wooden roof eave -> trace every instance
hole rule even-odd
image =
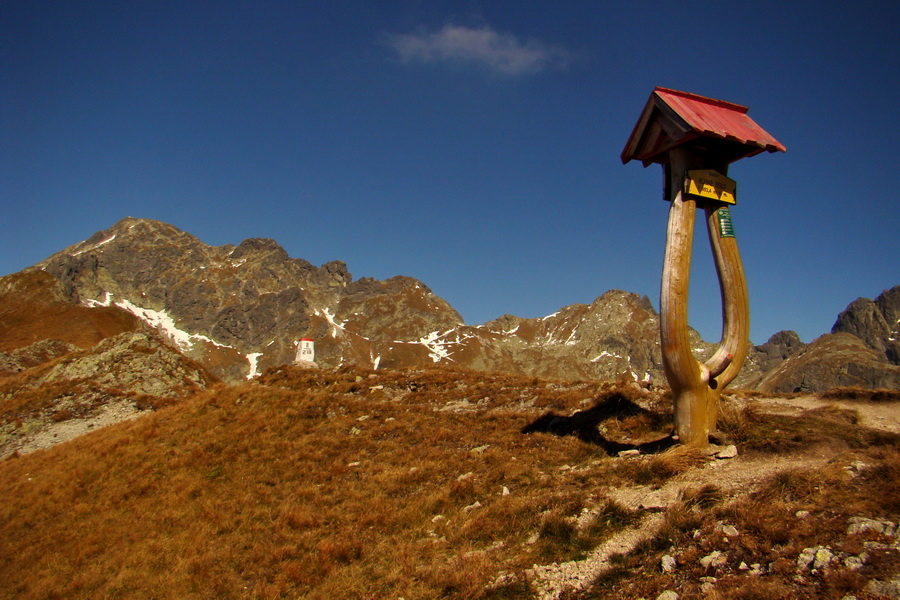
[[[633,159],[640,160],[645,167],[655,162],[666,162],[664,155],[672,148],[689,142],[698,137],[697,132],[679,115],[655,94],[652,95],[633,130],[629,142],[621,155],[623,164]]]
[[[693,101],[699,100],[709,105],[746,115],[748,109],[740,105],[661,88],[656,88],[646,104],[621,155],[622,163],[639,159],[645,167],[653,163],[668,163],[668,152],[677,145],[696,144],[698,150],[706,145],[702,140],[708,140],[721,151],[720,160],[727,164],[743,158],[757,155],[764,151],[772,152],[785,151],[785,147],[750,120],[751,130],[756,128],[763,137],[759,139],[745,138],[726,131],[717,131],[704,126],[704,117],[697,118],[697,123],[692,124],[694,118],[689,110],[683,115],[678,112],[678,102],[673,106],[665,98],[674,95]]]

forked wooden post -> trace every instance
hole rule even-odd
[[[785,151],[784,147],[746,116],[746,107],[663,88],[655,88],[622,154],[623,164],[635,158],[647,165],[656,162],[664,165],[665,197],[670,203],[660,302],[660,324],[663,367],[673,395],[675,432],[683,444],[706,446],[710,432],[715,430],[721,393],[740,371],[749,347],[749,306],[745,279],[728,206],[736,202],[736,183],[726,177],[729,163],[764,151]],[[691,256],[696,212],[698,207],[703,208],[721,291],[723,327],[721,340],[714,354],[702,364],[693,355],[688,334],[688,297]]]

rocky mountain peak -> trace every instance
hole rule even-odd
[[[457,311],[421,281],[402,275],[383,280],[366,277],[354,280],[345,262],[334,260],[317,267],[302,258],[294,258],[273,238],[248,238],[236,245],[211,246],[171,225],[157,221],[128,217],[18,274],[0,279],[0,352],[6,352],[5,369],[12,371],[66,346],[35,346],[22,356],[13,352],[50,337],[85,350],[102,339],[126,332],[154,330],[174,348],[228,382],[253,377],[265,368],[293,362],[300,338],[313,339],[318,366],[333,367],[350,363],[370,367],[416,367],[434,363],[560,379],[631,379],[664,384],[659,336],[659,316],[648,297],[620,290],[609,290],[588,304],[572,304],[544,317],[528,318],[506,315],[479,326],[466,325]],[[734,387],[756,387],[763,381],[772,388],[824,389],[844,382],[885,385],[896,381],[900,351],[900,289],[897,285],[874,300],[858,299],[839,315],[832,334],[807,347],[792,330],[777,333],[764,344],[752,348]],[[691,347],[698,360],[706,360],[713,348],[691,329]],[[834,365],[824,368],[830,356],[839,357]]]
[[[37,267],[56,278],[72,301],[90,307],[118,307],[167,334],[183,353],[208,365],[218,376],[231,380],[255,374],[264,367],[293,361],[297,339],[320,336],[332,339],[338,346],[330,349],[326,339],[320,356],[337,364],[345,357],[371,361],[376,351],[369,347],[379,339],[417,339],[428,332],[461,324],[459,313],[413,278],[393,278],[384,282],[369,279],[355,286],[346,264],[338,259],[316,267],[304,259],[292,258],[280,244],[269,238],[249,238],[236,245],[213,247],[169,224],[130,217],[46,259]]]
[[[883,354],[892,364],[900,365],[900,285],[884,291],[874,301],[867,298],[859,298],[851,303],[845,310],[840,313],[832,329],[832,333],[850,333],[861,339],[869,347]]]
[[[252,254],[265,255],[273,255],[276,260],[284,260],[289,258],[288,254],[281,245],[274,240],[269,238],[248,238],[243,241],[228,254],[234,259],[240,259]]]

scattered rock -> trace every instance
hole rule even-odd
[[[845,467],[845,469],[851,476],[856,477],[860,475],[871,467],[865,463],[861,461],[856,461],[851,464]]]
[[[766,568],[759,563],[754,563],[750,565],[750,569],[747,575],[756,576],[760,576],[766,574]]]
[[[726,525],[721,528],[721,530],[727,537],[732,538],[738,537],[740,534],[738,530],[734,526],[730,525]]]
[[[734,445],[729,445],[715,455],[719,459],[729,459],[734,458],[738,456],[738,448]]]
[[[714,568],[725,565],[727,561],[727,556],[723,553],[719,551],[713,551],[712,553],[700,559],[700,563],[703,568]]]
[[[803,550],[798,557],[797,562],[797,571],[809,570],[811,568],[812,564],[815,559],[815,555],[819,547],[810,547]]]
[[[797,567],[798,573],[804,571],[820,571],[828,567],[835,558],[834,554],[829,547],[819,546],[805,548],[797,558]]]
[[[897,526],[894,522],[887,520],[880,520],[861,517],[850,517],[847,533],[850,535],[859,534],[867,532],[873,532],[885,535],[889,537],[894,537],[897,530]]]
[[[900,599],[900,577],[896,577],[889,581],[871,580],[865,588],[865,592],[880,597],[885,597],[891,599]]]
[[[820,570],[825,568],[830,564],[834,557],[834,555],[828,547],[820,547],[815,554],[813,564],[813,569]]]
[[[676,568],[677,564],[675,558],[667,554],[662,557],[661,562],[661,567],[664,573],[672,573]]]
[[[657,596],[656,600],[679,600],[679,595],[675,592],[670,590],[666,590]]]

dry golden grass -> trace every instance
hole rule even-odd
[[[490,588],[499,572],[519,574],[533,565],[578,558],[641,515],[609,501],[604,490],[642,478],[655,484],[692,468],[701,458],[681,447],[639,461],[610,458],[601,445],[558,431],[521,432],[550,412],[565,420],[582,411],[596,416],[611,407],[640,403],[645,412],[607,413],[592,426],[624,438],[647,440],[669,421],[656,411],[667,399],[591,382],[562,383],[508,375],[440,369],[371,372],[352,368],[334,372],[286,367],[269,372],[255,382],[232,387],[220,385],[145,417],[78,438],[59,447],[0,462],[0,598],[329,598],[532,598],[524,578]],[[726,517],[757,533],[747,536],[746,556],[784,545],[782,515],[796,505],[819,511],[825,524],[832,518],[810,489],[834,486],[843,503],[873,511],[884,505],[867,505],[826,473],[821,481],[798,478],[776,482],[744,508],[723,504],[715,488],[699,488],[669,513],[665,544],[684,544],[693,531]],[[777,423],[794,446],[816,443],[847,425],[843,413],[829,413]],[[900,478],[896,436],[861,452],[874,464],[865,485],[893,487]],[[617,570],[584,597],[639,597],[602,595],[608,581],[622,582],[641,560],[655,561],[663,548],[658,540],[642,547],[643,554],[622,558]],[[759,439],[771,424],[748,412],[744,447],[770,451]],[[668,581],[651,569],[638,590],[663,590]],[[594,516],[577,526],[585,508]],[[851,446],[846,431],[837,443]]]
[[[519,433],[542,409],[512,409],[523,402],[566,411],[592,397],[596,384],[569,385],[443,370],[372,373],[350,370],[337,373],[284,369],[267,374],[260,382],[230,388],[223,385],[144,418],[1,464],[2,495],[0,513],[0,589],[7,597],[95,597],[238,598],[486,597],[484,589],[500,564],[517,571],[543,560],[565,560],[577,555],[627,520],[614,509],[571,540],[548,524],[573,517],[596,497],[590,481],[611,463],[600,449],[571,437]],[[525,544],[533,533],[543,533],[540,543]],[[500,587],[490,593],[497,598],[512,591]]]

